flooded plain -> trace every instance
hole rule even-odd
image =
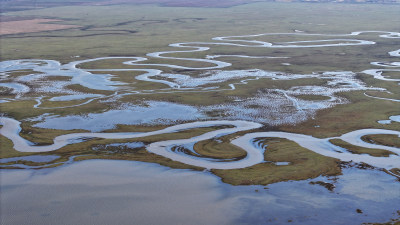
[[[186,224],[188,220],[192,224],[288,224],[343,224],[354,225],[366,222],[381,222],[389,218],[395,218],[400,204],[400,184],[394,177],[379,171],[350,168],[343,171],[343,175],[332,178],[323,177],[302,181],[282,182],[266,186],[233,186],[223,183],[216,177],[206,172],[196,172],[188,170],[172,170],[155,164],[108,160],[87,160],[53,169],[31,170],[1,170],[2,188],[2,224],[52,224],[56,223],[69,224],[126,224],[130,223],[145,224]],[[330,190],[323,186],[324,182],[334,183],[334,188]]]

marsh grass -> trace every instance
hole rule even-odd
[[[377,157],[388,157],[392,154],[396,154],[390,151],[380,149],[368,148],[364,148],[352,145],[346,142],[339,139],[332,139],[328,141],[337,146],[344,148],[350,152],[354,154],[366,154]]]
[[[291,141],[279,138],[263,138],[262,140],[266,149],[264,154],[264,158],[266,161],[279,162],[289,162],[289,165],[281,165],[279,166],[269,162],[258,164],[247,168],[228,170],[212,170],[213,173],[222,178],[222,181],[228,183],[235,185],[266,185],[277,182],[293,180],[302,180],[317,177],[321,175],[328,176],[339,175],[341,171],[338,160],[333,158],[323,156],[306,149]]]
[[[246,157],[246,152],[242,149],[232,144],[230,144],[230,136],[223,136],[217,140],[215,139],[208,140],[197,142],[194,146],[194,150],[199,154],[203,156],[215,158],[220,159],[235,159],[237,160]]]
[[[387,135],[378,134],[374,135],[366,135],[360,138],[366,142],[373,144],[383,145],[388,146],[400,148],[400,138],[396,135]]]

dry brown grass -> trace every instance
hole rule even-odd
[[[0,35],[16,34],[21,33],[28,33],[45,31],[56,30],[75,28],[79,27],[80,26],[73,25],[57,24],[53,24],[53,22],[58,22],[61,20],[49,19],[29,19],[31,20],[10,21],[0,22]]]

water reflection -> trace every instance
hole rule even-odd
[[[305,181],[282,182],[266,186],[233,186],[222,183],[215,177],[205,172],[197,172],[185,170],[172,170],[158,165],[138,162],[91,160],[72,164],[58,168],[38,170],[1,170],[2,202],[2,221],[6,224],[135,224],[187,224],[189,220],[191,224],[287,224],[290,220],[292,224],[325,224],[328,220],[330,224],[360,224],[364,222],[384,222],[394,217],[400,203],[400,183],[395,181],[395,178],[379,171],[372,170],[344,169],[343,175],[336,180],[323,177]],[[309,184],[310,181],[334,182],[336,187],[332,192],[322,186]]]

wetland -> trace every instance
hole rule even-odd
[[[400,143],[400,82],[398,78],[400,55],[399,5],[373,5],[286,3],[260,2],[223,8],[180,7],[122,2],[117,4],[54,6],[2,13],[6,23],[28,19],[54,25],[24,32],[1,33],[0,91],[0,125],[1,221],[5,224],[52,224],[56,221],[66,224],[86,223],[105,224],[116,221],[120,224],[181,224],[188,220],[196,224],[396,224],[400,218]]]

